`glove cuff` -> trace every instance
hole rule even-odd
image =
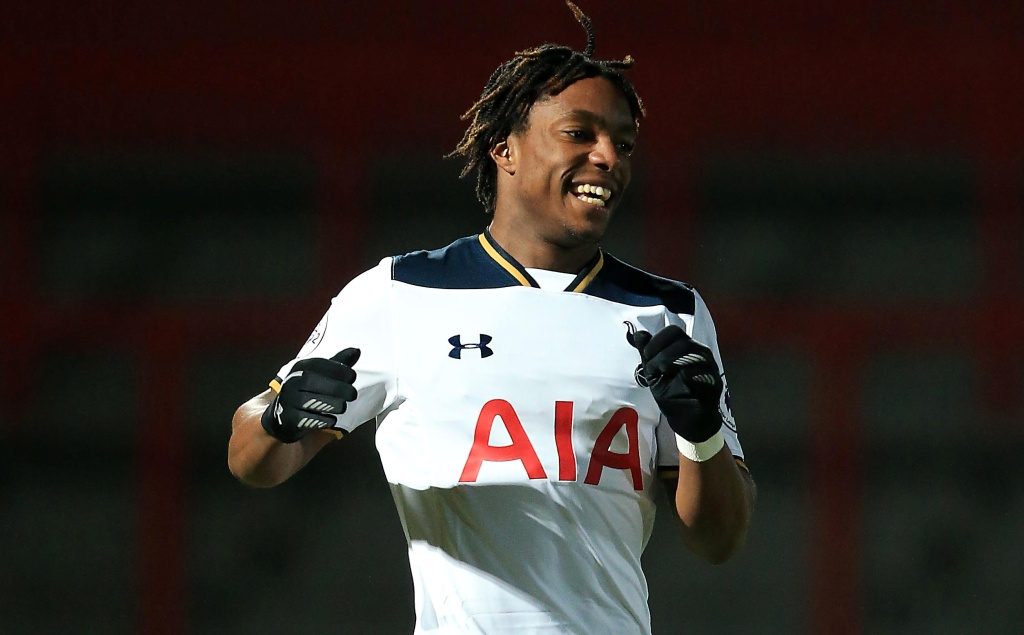
[[[680,453],[686,458],[696,462],[704,462],[710,459],[718,453],[725,446],[725,438],[720,428],[716,433],[706,440],[698,443],[693,443],[676,434],[677,447]]]

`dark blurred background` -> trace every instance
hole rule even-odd
[[[515,51],[547,40],[583,47],[583,35],[559,0],[464,1],[65,3],[43,0],[6,5],[0,23],[0,413],[0,633],[408,633],[413,619],[403,536],[373,448],[372,425],[329,449],[297,477],[275,490],[250,490],[234,481],[225,465],[231,414],[291,358],[344,282],[385,255],[445,244],[488,223],[454,162],[441,160],[463,134],[460,118],[494,68]],[[598,57],[636,56],[632,77],[647,105],[631,199],[612,227],[608,250],[644,267],[697,285],[715,314],[745,449],[761,494],[745,552],[720,568],[702,564],[683,550],[664,512],[645,557],[656,633],[1024,633],[1024,361],[1024,5],[1018,2],[622,2],[582,0],[596,27]]]

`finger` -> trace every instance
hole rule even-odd
[[[720,398],[723,387],[721,376],[716,365],[710,365],[691,366],[683,370],[680,378],[694,397],[703,402],[712,402],[716,404]]]
[[[296,395],[297,409],[313,413],[328,414],[340,414],[345,413],[349,399],[342,396],[327,395],[302,391]]]
[[[676,342],[689,340],[689,338],[684,330],[677,325],[669,325],[653,336],[644,351],[648,358],[652,358],[666,348]]]
[[[630,342],[640,353],[642,358],[646,359],[644,356],[644,352],[652,337],[648,331],[640,330],[630,334],[628,338]]]
[[[710,373],[701,373],[703,374],[696,375],[689,378],[691,382],[699,384],[704,384],[710,386],[714,386],[717,379],[714,374]]]
[[[350,347],[344,349],[332,357],[331,360],[345,365],[351,368],[357,362],[361,354],[360,349]]]
[[[710,349],[688,337],[684,337],[671,343],[653,357],[660,364],[667,360],[673,365],[680,367],[685,367],[695,364],[715,364],[714,355]]]
[[[711,364],[700,364],[689,366],[680,370],[680,372],[686,382],[694,385],[699,384],[713,385],[718,382],[720,376],[717,367]]]
[[[300,430],[328,429],[333,427],[335,422],[333,418],[320,414],[302,410],[285,409],[280,416],[282,423],[287,426]]]
[[[304,377],[302,382],[296,385],[299,394],[319,395],[343,399],[346,401],[352,401],[356,398],[357,392],[351,383],[346,381],[315,374],[311,374]]]
[[[310,377],[318,375],[334,379],[348,383],[352,383],[356,376],[355,370],[344,364],[333,360],[319,358],[311,358],[298,361],[293,367],[291,371],[302,371],[302,378],[307,381]]]
[[[706,364],[710,361],[699,351],[689,351],[678,357],[672,361],[673,365],[682,367],[691,366],[697,364]]]
[[[650,371],[664,375],[673,375],[686,365],[688,361],[692,359],[698,363],[702,362],[704,358],[698,359],[687,356],[697,353],[692,346],[692,340],[678,340],[671,343],[665,348],[649,358],[645,365]]]

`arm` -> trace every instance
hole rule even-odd
[[[727,446],[705,462],[696,462],[680,454],[680,469],[678,479],[666,480],[666,486],[674,501],[675,509],[680,520],[683,540],[690,550],[713,564],[720,564],[735,554],[744,543],[756,496],[756,488],[748,472],[731,455]]]
[[[723,409],[728,410],[728,398],[724,399],[724,377],[714,350],[691,339],[680,326],[670,325],[652,336],[646,331],[635,332],[633,343],[641,353],[646,380],[666,422],[675,435],[679,464],[678,480],[668,485],[682,526],[683,540],[694,553],[715,564],[723,562],[732,556],[744,542],[756,492],[748,474],[734,459],[726,441]],[[708,338],[714,343],[714,333]]]
[[[236,410],[232,420],[232,431],[228,446],[228,468],[239,480],[254,487],[270,487],[282,483],[301,469],[330,441],[374,418],[393,403],[397,391],[391,345],[389,288],[391,280],[391,261],[389,257],[372,269],[359,275],[342,289],[297,355],[295,361],[283,367],[279,375],[280,385],[250,399]],[[352,368],[362,356],[358,373]],[[273,412],[267,410],[277,399]]]
[[[228,447],[228,465],[232,474],[245,484],[255,487],[270,487],[280,484],[296,473],[325,446],[336,437],[336,433],[320,430],[313,431],[295,443],[284,443],[267,434],[261,423],[261,417],[276,395],[273,391],[267,390],[244,403],[236,411],[232,420],[232,431]]]
[[[360,349],[346,348],[330,359],[308,358],[296,362],[282,384],[279,393],[268,390],[240,406],[233,418],[228,460],[229,468],[234,475],[247,484],[259,487],[270,487],[281,483],[300,469],[331,440],[342,433],[332,429],[334,424],[333,413],[342,414],[358,394],[353,385],[357,373],[352,368],[360,356]]]

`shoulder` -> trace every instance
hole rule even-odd
[[[394,281],[421,287],[455,289],[474,289],[504,287],[511,284],[507,275],[484,250],[478,234],[458,239],[449,245],[438,249],[416,251],[390,258],[391,267],[390,276]]]
[[[593,285],[586,290],[588,294],[619,303],[634,306],[664,306],[673,313],[693,315],[700,300],[697,291],[687,283],[656,275],[624,262],[605,252],[603,267]]]
[[[383,259],[375,266],[361,273],[350,280],[333,300],[346,299],[350,300],[356,297],[371,296],[381,293],[389,286],[391,277],[392,258],[388,257]]]

